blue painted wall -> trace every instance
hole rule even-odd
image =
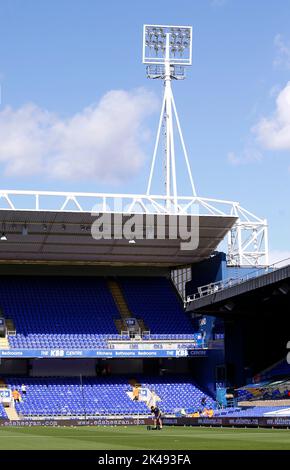
[[[226,258],[226,254],[222,252],[215,252],[211,257],[198,263],[192,265],[192,280],[186,284],[186,295],[193,294],[197,292],[198,287],[206,285],[210,283],[221,281],[221,280],[231,278],[238,278],[242,277],[246,275],[252,275],[254,276],[258,268],[248,267],[231,267],[227,266]]]
[[[208,358],[195,361],[194,373],[199,379],[199,384],[208,389],[212,395],[215,393],[215,370],[217,365],[228,364],[228,369],[234,368],[234,377],[230,377],[230,381],[240,384],[244,381],[243,359],[240,346],[241,334],[237,331],[232,330],[235,324],[230,328],[226,327],[226,351],[220,350],[210,350]],[[197,293],[198,287],[230,278],[239,278],[248,275],[255,275],[258,268],[248,267],[227,267],[226,254],[222,252],[215,252],[211,257],[201,262],[192,265],[192,280],[186,284],[186,295]],[[222,319],[206,315],[194,315],[193,322],[196,330],[206,330],[206,339],[212,339],[214,333],[225,334],[224,323]],[[201,325],[205,318],[205,326]]]
[[[214,399],[216,395],[216,367],[224,364],[224,354],[223,350],[209,350],[207,356],[203,358],[196,358],[191,361],[191,366],[194,379],[197,383],[205,392],[209,393]]]

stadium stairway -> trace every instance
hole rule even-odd
[[[122,320],[126,320],[128,318],[132,317],[131,311],[129,309],[124,297],[121,289],[118,283],[114,280],[109,280],[108,282],[108,286],[116,304],[120,313]]]
[[[13,407],[5,407],[5,411],[9,420],[14,421],[20,420],[20,418],[18,414],[16,409]]]
[[[2,337],[4,338],[0,338],[0,349],[9,349],[10,347],[9,342],[7,337]]]
[[[131,386],[132,386],[132,390],[126,392],[128,396],[132,401],[134,400],[133,389],[136,386],[142,388],[142,385],[137,379],[133,378],[128,381]],[[156,405],[156,402],[160,402],[161,400],[161,398],[154,392],[153,391],[154,397],[154,401]],[[150,410],[153,402],[151,400],[147,402],[144,402],[149,410]]]
[[[7,335],[6,337],[0,338],[0,349],[10,349],[10,343],[9,345],[8,335],[15,335],[16,333],[15,327],[13,321],[10,319],[5,319],[5,320]]]
[[[127,302],[123,294],[121,287],[116,280],[108,280],[107,284],[112,296],[119,311],[121,319],[115,319],[114,321],[119,334],[120,334],[122,330],[125,331],[127,330],[126,320],[129,318],[133,318],[132,313],[128,306]],[[148,331],[148,327],[147,329],[145,323],[142,319],[138,319],[138,324],[140,328],[141,332]]]
[[[18,420],[20,419],[16,410],[14,406],[8,407],[6,407],[2,406],[2,413],[0,413],[0,418],[2,414],[2,418],[7,418],[7,416],[9,420]],[[4,389],[8,387],[8,386],[4,379],[0,378],[0,389]],[[6,416],[5,414],[6,412]]]

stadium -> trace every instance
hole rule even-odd
[[[128,194],[14,190],[0,190],[1,239],[0,254],[0,449],[226,449],[289,449],[290,405],[290,366],[287,361],[287,342],[289,348],[290,261],[269,265],[267,220],[242,207],[239,202],[199,197],[196,191],[172,89],[173,80],[179,85],[192,61],[192,27],[186,26],[145,25],[143,29],[143,60],[148,78],[160,80],[165,87],[146,194]],[[162,144],[165,148],[165,194],[154,194],[151,189]],[[178,139],[191,196],[178,194],[176,144]],[[154,430],[152,407],[161,410],[163,428]]]

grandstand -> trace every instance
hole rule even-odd
[[[172,358],[192,349],[206,351],[206,345],[200,341],[201,334],[195,331],[189,317],[184,311],[182,302],[171,280],[165,277],[124,276],[106,278],[97,276],[16,276],[1,277],[0,288],[0,297],[2,317],[9,326],[6,331],[7,347],[2,352],[2,357],[20,357],[21,366],[18,359],[2,359],[2,389],[20,390],[23,382],[27,388],[27,393],[21,402],[14,404],[17,418],[99,416],[149,415],[150,411],[146,403],[133,401],[130,393],[134,376],[143,388],[156,394],[164,412],[173,414],[185,408],[189,413],[199,409],[202,396],[206,396],[209,405],[213,408],[213,400],[194,384],[192,377],[182,375],[182,371],[188,370],[188,364],[181,362],[165,365],[165,376],[161,376],[162,370],[157,362],[151,363],[145,359],[135,365],[127,361],[127,366],[132,369],[132,374],[119,375],[122,363],[103,361],[102,351],[106,351],[105,358],[111,357],[114,352],[122,357],[127,343],[132,349],[124,357],[132,357],[136,349],[142,358],[142,350],[148,347],[144,354],[150,357],[154,351],[158,356]],[[136,320],[144,329],[141,334],[132,336],[130,330],[118,331],[121,322],[126,329],[125,320]],[[29,375],[13,376],[18,367],[30,371]],[[69,357],[63,364],[53,357]],[[78,364],[72,357],[84,357]],[[145,375],[146,369],[155,373],[151,376]],[[108,368],[114,372],[107,377]],[[39,362],[36,357],[47,358]]]
[[[129,376],[116,376],[112,377],[86,377],[81,380],[77,377],[65,378],[56,377],[44,378],[10,377],[6,379],[6,384],[11,390],[20,389],[24,382],[27,387],[27,394],[20,403],[16,403],[16,409],[20,417],[76,417],[80,416],[93,417],[110,415],[111,416],[121,416],[148,415],[149,409],[145,402],[132,400],[130,393],[132,389]],[[170,415],[175,415],[176,411],[185,408],[189,413],[200,409],[200,401],[205,395],[196,385],[191,382],[188,376],[152,377],[138,375],[138,381],[141,386],[154,391],[162,407],[163,412]],[[208,407],[213,407],[214,403],[210,397],[206,396]]]
[[[177,418],[173,423],[199,424],[198,418],[245,418],[289,415],[289,404],[281,401],[277,405],[277,386],[270,381],[276,373],[282,381],[284,393],[288,393],[287,368],[268,368],[283,356],[290,324],[288,318],[282,328],[277,318],[289,309],[289,266],[280,270],[268,269],[267,222],[244,209],[237,202],[197,197],[171,88],[171,79],[184,78],[184,66],[190,65],[191,52],[186,63],[177,62],[171,53],[171,67],[167,60],[159,56],[157,65],[146,53],[147,43],[151,39],[150,26],[144,25],[144,57],[148,78],[162,78],[166,84],[160,119],[165,124],[167,135],[172,135],[175,117],[184,157],[192,195],[178,197],[173,137],[166,142],[167,169],[166,195],[152,195],[151,186],[161,131],[159,127],[146,195],[29,191],[0,191],[0,213],[4,228],[0,249],[0,425],[22,420],[29,425],[39,419],[49,419],[57,423],[69,422],[76,424],[78,419],[113,418],[143,418],[149,422],[151,403],[157,404],[166,418]],[[258,393],[258,385],[250,386],[259,372],[267,368],[267,389],[273,388],[270,402],[266,403],[265,396]],[[105,216],[108,224],[102,231],[103,237],[96,237],[92,227]],[[229,240],[227,254],[215,251],[226,235]],[[119,231],[135,217],[129,238]],[[187,35],[191,42],[191,27],[182,27],[181,41]],[[191,237],[194,242],[190,249],[181,246]],[[184,238],[181,231],[190,228],[195,230]],[[139,391],[138,400],[134,400],[133,390],[136,385]],[[20,403],[14,398],[16,389],[20,391]],[[164,26],[168,39],[173,28]],[[259,267],[266,263],[267,271],[260,272]],[[265,353],[264,342],[271,345]],[[135,236],[141,226],[141,236]]]
[[[2,315],[14,328],[7,329],[8,349],[80,349],[105,349],[114,346],[113,341],[128,340],[129,335],[125,320],[134,319],[139,326],[143,340],[179,341],[190,347],[201,345],[198,334],[194,333],[192,325],[172,284],[168,279],[159,277],[145,278],[126,278],[114,281],[114,286],[118,286],[118,292],[124,291],[123,305],[120,305],[115,292],[110,290],[113,282],[99,277],[16,277],[0,279],[0,298]]]

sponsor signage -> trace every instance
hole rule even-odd
[[[197,418],[181,417],[168,418],[164,417],[163,424],[167,426],[195,426],[240,427],[265,427],[290,428],[290,419],[286,417],[274,418],[257,417],[245,418]],[[33,420],[29,419],[14,421],[0,419],[0,426],[10,426],[14,427],[29,426],[113,426],[136,425],[145,425],[152,424],[152,418],[146,417],[139,418],[135,417],[126,417],[112,418],[101,417],[93,419],[92,418],[86,419],[42,419]]]
[[[0,403],[6,404],[4,403],[10,403],[11,401],[11,390],[9,389],[0,389]]]
[[[125,320],[125,321],[127,325],[127,326],[131,327],[136,325],[136,319],[134,318],[128,318],[126,319]]]
[[[186,347],[186,344],[167,342],[165,341],[161,343],[149,342],[140,343],[131,341],[129,342],[122,341],[124,342],[120,342],[110,343],[110,349],[121,350],[133,349],[136,350],[159,350],[157,349],[169,350],[173,349],[182,351],[186,350],[187,351],[193,350]],[[180,355],[184,354],[181,351]]]
[[[207,356],[207,350],[205,349],[188,349],[187,352],[189,354],[186,354],[190,357],[199,356],[197,357]]]
[[[49,350],[43,349],[5,349],[0,351],[0,358],[98,358],[122,358],[127,357],[132,358],[137,357],[141,358],[152,357],[186,357],[188,353],[187,349],[173,350],[160,350],[162,349],[150,350],[140,349],[136,350],[132,349],[124,349],[120,350],[108,349],[88,350],[72,349],[68,350],[60,349],[53,349]],[[196,350],[196,352],[200,351],[201,355],[207,351],[200,350]],[[199,355],[198,353],[194,355]]]

